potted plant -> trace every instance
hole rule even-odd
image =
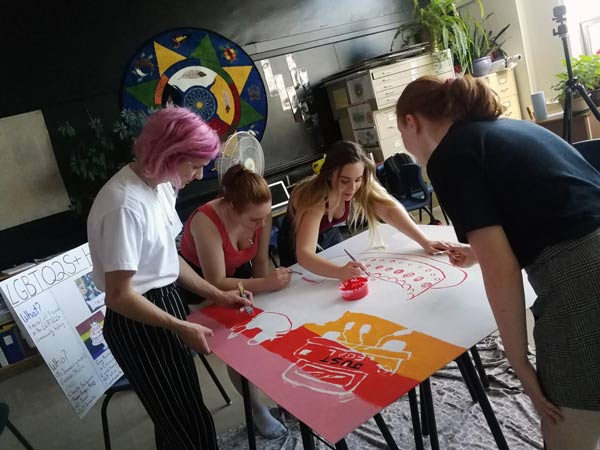
[[[470,47],[469,51],[472,58],[472,62],[471,73],[476,77],[487,75],[490,70],[493,58],[498,54],[502,57],[506,53],[501,49],[505,41],[501,39],[508,28],[510,24],[503,27],[500,31],[495,34],[490,30],[485,28],[485,24],[489,18],[494,14],[490,12],[480,23],[471,17],[469,18],[470,38],[469,43]]]
[[[600,54],[594,55],[583,55],[571,58],[573,76],[577,77],[577,81],[583,85],[590,94],[590,96],[596,105],[600,105]],[[556,99],[564,106],[566,91],[566,84],[568,80],[568,75],[566,69],[562,72],[555,74],[559,81],[551,87],[558,92]],[[580,97],[577,91],[573,91],[573,102],[572,109],[574,112],[586,110],[587,106]],[[566,61],[563,59],[563,66],[566,66]]]
[[[429,42],[433,52],[449,48],[452,52],[454,63],[463,72],[471,69],[472,60],[469,28],[467,23],[460,15],[453,0],[431,0],[424,8],[420,5],[419,0],[413,0],[413,19],[409,22],[400,26],[396,33],[392,42],[392,48],[397,37],[401,36],[403,45],[407,45],[420,42]],[[481,0],[476,0],[480,8],[481,16],[484,17],[484,10]]]
[[[71,200],[71,209],[82,215],[87,215],[88,211],[97,192],[103,185],[118,169],[131,160],[131,153],[133,141],[140,131],[147,114],[141,111],[122,110],[119,119],[114,122],[111,130],[107,130],[102,121],[88,114],[87,128],[76,129],[68,120],[58,126],[58,132],[63,140],[62,144],[69,154],[69,192]]]

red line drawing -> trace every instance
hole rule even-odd
[[[371,253],[366,252],[361,254],[355,254],[358,260],[364,263],[370,276],[368,280],[372,283],[383,282],[397,284],[407,295],[406,300],[412,300],[431,289],[442,289],[457,286],[463,283],[467,277],[467,272],[437,259],[426,256],[375,252]],[[344,256],[329,258],[333,260],[347,258]],[[303,280],[309,282],[316,282],[305,276]]]

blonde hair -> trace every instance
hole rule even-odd
[[[294,226],[299,227],[305,212],[312,208],[318,207],[327,208],[329,221],[333,220],[333,212],[339,204],[341,198],[332,198],[331,180],[335,172],[341,170],[346,164],[363,163],[364,167],[361,184],[351,202],[352,206],[348,222],[349,226],[356,228],[359,223],[367,221],[372,239],[378,223],[378,218],[375,211],[375,205],[381,204],[392,207],[398,205],[395,201],[378,182],[375,177],[375,168],[373,162],[369,159],[364,151],[358,144],[348,141],[337,141],[328,151],[319,174],[306,178],[295,187],[293,192]]]
[[[433,76],[423,76],[408,84],[402,93],[396,104],[396,117],[404,123],[406,115],[418,113],[431,120],[439,120],[448,119],[454,122],[463,121],[492,120],[500,116],[504,110],[498,99],[496,93],[489,88],[485,82],[467,75],[461,78],[444,80]]]

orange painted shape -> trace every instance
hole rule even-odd
[[[383,372],[422,381],[435,372],[449,361],[464,353],[466,349],[443,341],[423,333],[410,330],[405,327],[378,317],[366,314],[347,311],[343,316],[336,320],[322,325],[313,323],[303,325],[318,335],[334,340],[348,348],[364,354],[374,361]]]
[[[242,92],[249,75],[252,69],[252,66],[231,66],[227,67],[222,67],[231,77],[240,95]]]

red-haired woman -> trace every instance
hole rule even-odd
[[[221,195],[216,199],[201,206],[192,213],[186,222],[181,243],[181,254],[206,280],[223,290],[235,289],[240,281],[254,293],[279,290],[287,287],[291,279],[291,271],[286,268],[270,269],[268,251],[271,227],[271,192],[264,178],[246,169],[241,165],[234,165],[224,174],[221,185]],[[251,384],[253,392],[251,398],[255,424],[262,435],[269,438],[277,438],[286,432],[286,428],[272,416],[266,403],[262,401],[262,397]],[[228,367],[231,381],[241,394],[241,381],[239,375]]]
[[[175,239],[183,227],[175,210],[176,191],[193,180],[202,178],[203,166],[217,155],[220,145],[217,134],[196,115],[183,108],[168,108],[152,114],[148,119],[134,145],[136,160],[118,171],[98,193],[88,217],[88,238],[93,264],[94,283],[106,293],[105,301],[107,308],[103,334],[112,353],[135,390],[154,424],[157,449],[205,450],[218,448],[212,416],[204,404],[195,367],[190,349],[205,353],[211,352],[206,338],[212,334],[210,329],[186,321],[184,306],[174,284],[176,280],[189,290],[225,305],[238,307],[252,302],[238,296],[236,291],[224,292],[199,277],[177,253]]]
[[[511,364],[542,419],[542,430],[548,449],[597,450],[600,442],[600,174],[569,144],[545,129],[529,122],[498,118],[503,111],[495,95],[482,81],[468,77],[445,81],[432,77],[423,77],[409,84],[401,95],[396,108],[398,124],[405,146],[426,167],[436,193],[452,221],[460,241],[471,245],[449,250],[450,261],[462,267],[479,261],[489,301]],[[537,358],[537,373],[527,357],[527,342],[522,267],[538,296],[531,309],[536,320],[534,330]]]

